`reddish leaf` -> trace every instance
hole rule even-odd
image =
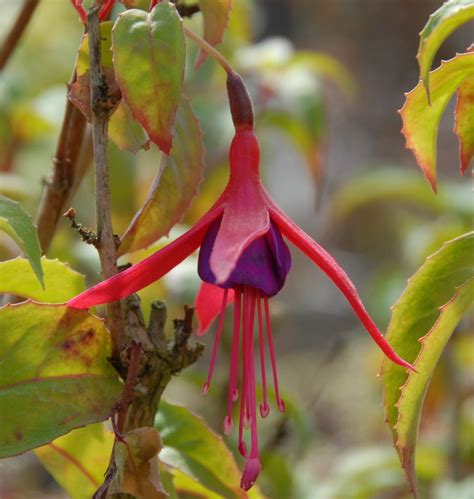
[[[163,157],[157,174],[151,187],[144,205],[137,213],[122,237],[122,241],[118,251],[120,255],[146,247],[168,233],[171,228],[181,219],[197,192],[204,167],[203,157],[204,149],[202,142],[202,133],[197,120],[193,113],[188,101],[183,98],[179,107],[174,128],[175,132],[175,144],[168,158]]]
[[[231,10],[232,8],[232,0],[199,0],[200,9],[203,15],[204,23],[204,37],[206,41],[212,45],[217,45],[222,41],[223,35],[228,24]],[[206,52],[201,51],[197,63],[198,66],[203,63],[206,57]]]
[[[181,93],[185,63],[185,43],[181,19],[172,3],[159,3],[150,13],[135,9],[125,11],[118,19],[112,31],[112,47],[115,72],[123,96],[136,120],[144,127],[150,138],[154,142],[168,155],[170,151],[172,142],[172,128]]]
[[[474,76],[471,76],[460,86],[457,92],[457,102],[455,112],[455,132],[459,138],[460,146],[460,170],[461,174],[465,173],[471,160],[474,156]]]

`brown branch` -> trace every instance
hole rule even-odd
[[[68,99],[67,101],[61,131],[53,162],[53,169],[50,177],[46,182],[37,215],[36,221],[38,228],[38,234],[42,250],[46,254],[53,238],[59,220],[70,197],[73,190],[76,186],[76,164],[81,152],[81,148],[86,127],[86,121],[84,116]],[[75,70],[71,81],[75,80]]]
[[[143,350],[141,344],[134,342],[132,342],[129,348],[130,350],[130,358],[124,387],[119,405],[119,411],[117,417],[117,431],[121,434],[123,434],[125,424],[127,416],[128,409],[134,398],[134,391],[137,383],[141,368],[140,362]]]
[[[88,15],[89,49],[90,58],[92,129],[93,148],[95,167],[95,182],[97,233],[97,246],[104,278],[109,278],[117,273],[116,241],[113,233],[110,206],[109,172],[107,147],[108,139],[108,124],[111,112],[116,104],[109,99],[107,82],[101,64],[101,41],[99,21],[99,7],[95,6],[90,11]],[[115,302],[107,305],[107,323],[111,332],[113,357],[117,358],[127,344],[123,316],[120,302]]]
[[[36,8],[40,0],[26,0],[17,17],[0,50],[0,71],[5,67],[10,57],[14,51]]]

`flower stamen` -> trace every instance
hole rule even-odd
[[[265,318],[266,322],[267,336],[271,360],[275,394],[276,399],[278,407],[281,412],[285,412],[285,402],[281,399],[279,390],[278,377],[277,371],[275,350],[274,345],[272,332],[270,315],[268,297],[264,296],[264,300]]]
[[[208,374],[206,382],[202,385],[201,394],[204,395],[209,391],[211,381],[215,365],[217,354],[217,352],[224,324],[227,301],[228,289],[224,289],[223,298],[221,308],[218,326],[214,342],[211,358]]]
[[[239,364],[239,350],[241,309],[241,292],[240,287],[236,287],[234,291],[235,292],[234,305],[234,312],[233,331],[231,357],[229,382],[228,397],[228,408],[227,415],[224,420],[224,432],[227,436],[232,432],[233,426],[233,420],[232,415],[233,403],[237,401],[239,392],[237,386],[238,382]]]
[[[268,403],[267,384],[266,377],[265,360],[264,337],[263,323],[262,310],[261,300],[262,298],[258,292],[257,301],[258,324],[259,330],[259,351],[260,355],[261,377],[262,381],[263,401],[259,407],[260,413],[262,418],[266,418],[270,412],[270,408]]]

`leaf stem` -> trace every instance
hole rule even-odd
[[[108,97],[108,86],[101,65],[101,42],[99,20],[100,7],[94,6],[88,14],[89,48],[90,60],[91,82],[92,138],[95,167],[97,236],[97,246],[104,278],[109,278],[117,273],[116,254],[116,241],[113,233],[110,206],[110,196],[108,154],[107,146],[108,142],[108,123],[113,106]],[[120,302],[115,302],[108,305],[107,310],[107,322],[111,331],[113,355],[116,359],[127,343],[122,310]]]
[[[217,50],[201,37],[189,28],[183,24],[183,30],[186,36],[189,38],[200,48],[219,63],[228,75],[235,73],[232,67],[225,57]]]
[[[0,50],[0,71],[5,67],[17,44],[28,24],[40,0],[26,0],[15,21]]]

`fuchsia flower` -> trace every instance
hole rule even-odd
[[[82,309],[120,299],[154,282],[172,269],[200,246],[198,272],[203,282],[196,300],[197,313],[200,325],[198,333],[203,334],[215,318],[220,315],[207,380],[202,389],[203,394],[209,389],[224,321],[226,306],[234,301],[233,332],[228,399],[228,413],[224,421],[224,433],[229,434],[233,428],[232,407],[240,397],[239,438],[238,450],[246,459],[241,485],[246,491],[253,485],[261,469],[258,451],[254,325],[256,315],[258,326],[258,343],[263,396],[259,409],[261,417],[265,418],[269,412],[264,346],[268,342],[277,406],[283,412],[286,406],[280,396],[269,308],[269,298],[277,294],[283,286],[291,265],[291,257],[285,239],[292,243],[312,260],[331,279],[344,295],[369,333],[382,350],[394,362],[409,369],[413,367],[398,356],[384,338],[365,309],[350,279],[329,253],[314,241],[275,204],[261,183],[259,171],[259,142],[253,130],[253,116],[251,102],[241,78],[233,72],[228,79],[228,92],[236,132],[230,148],[230,176],[226,188],[211,209],[185,234],[141,262],[84,292],[70,301],[69,306]],[[243,428],[250,428],[250,452],[247,451],[243,436]],[[239,390],[239,358],[241,354],[241,381]]]

